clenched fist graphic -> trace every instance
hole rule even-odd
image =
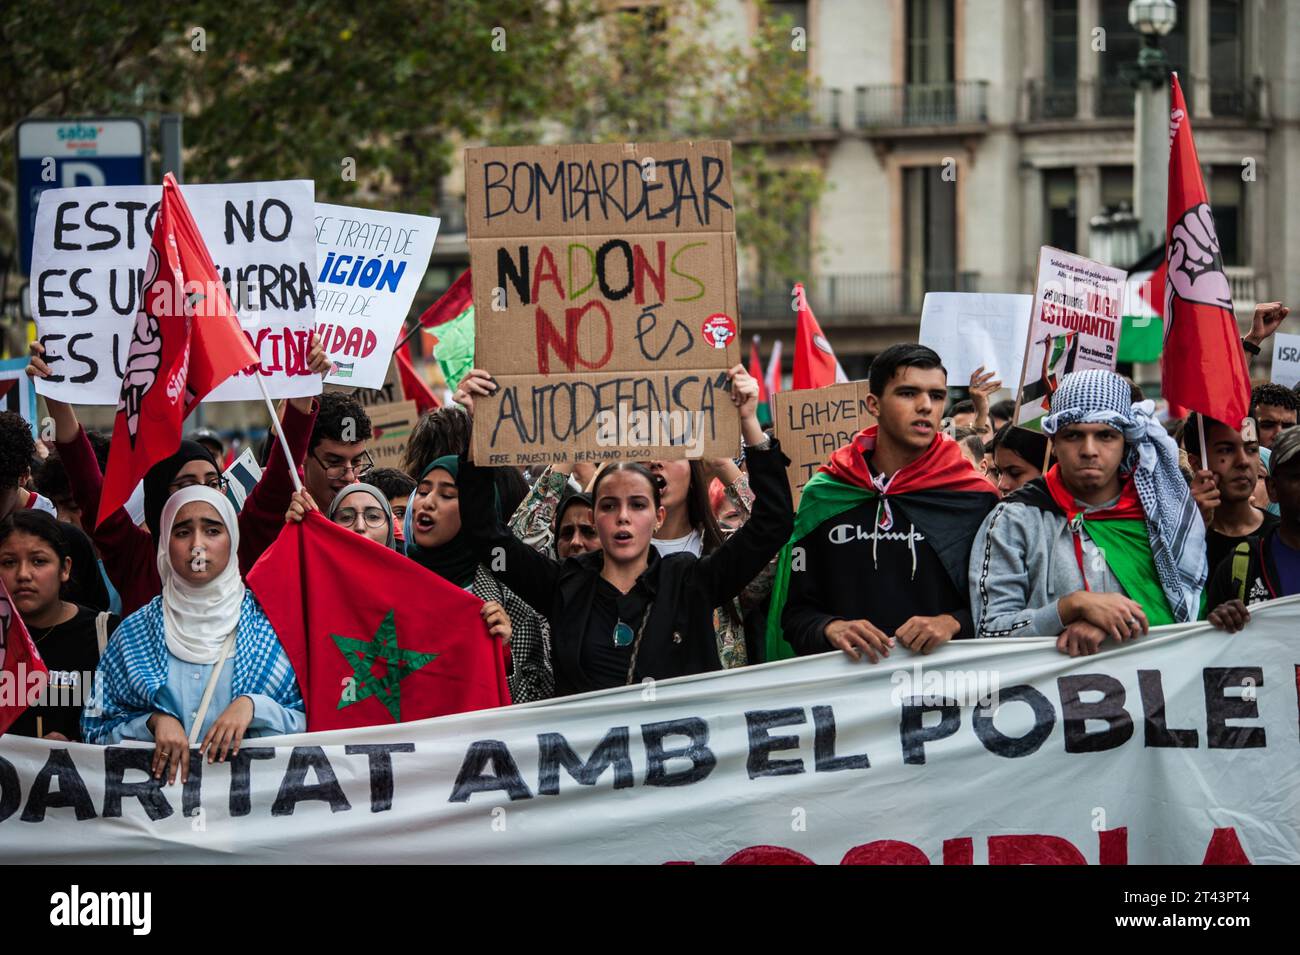
[[[1200,203],[1187,211],[1173,228],[1169,238],[1169,260],[1165,294],[1165,314],[1167,322],[1172,315],[1172,304],[1175,296],[1191,302],[1215,306],[1233,310],[1233,304],[1229,280],[1223,270],[1221,251],[1210,207],[1207,203]]]
[[[159,262],[156,250],[150,248],[140,309],[137,314],[123,380],[117,412],[125,412],[129,439],[134,447],[139,421],[139,414],[143,399],[157,379],[161,364],[162,338],[158,321],[151,313],[147,304],[159,270]]]

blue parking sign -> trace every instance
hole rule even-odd
[[[41,193],[46,189],[88,186],[143,185],[147,183],[147,141],[144,123],[136,118],[88,118],[84,119],[30,119],[19,122],[16,139],[20,270],[26,276],[30,271],[36,210]]]

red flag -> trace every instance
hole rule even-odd
[[[751,347],[748,373],[759,383],[759,395],[758,399],[760,403],[767,400],[763,370],[759,350],[759,335],[754,335],[751,340]]]
[[[232,374],[259,362],[241,326],[207,248],[174,178],[169,173],[164,180],[162,197],[145,270],[141,310],[137,314],[119,400],[96,526],[123,505],[152,465],[174,453],[179,448],[183,420],[198,402]]]
[[[308,732],[405,722],[510,704],[502,643],[489,635],[479,613],[484,602],[404,556],[330,522],[317,512],[309,512],[302,524],[288,523],[270,549],[261,557],[247,578],[293,664],[305,702]]]
[[[769,400],[782,390],[782,365],[781,361],[782,351],[782,342],[778,339],[774,344],[768,363],[765,386]]]
[[[468,268],[419,318],[419,324],[426,329],[433,328],[459,316],[472,304],[472,287],[471,272]]]
[[[1237,428],[1248,412],[1251,389],[1247,364],[1234,314],[1230,284],[1223,267],[1221,251],[1195,147],[1184,97],[1176,75],[1171,76],[1170,155],[1169,161],[1164,326],[1164,344],[1161,362],[1163,396],[1173,405],[1181,405]]]
[[[434,410],[440,407],[440,403],[430,387],[414,366],[409,351],[409,343],[404,343],[395,356],[403,391],[407,400],[413,400],[416,404],[418,413],[422,415],[427,411]]]
[[[819,388],[848,380],[806,300],[806,295],[802,284],[795,284],[794,291],[798,308],[793,375],[793,386],[795,390]]]
[[[7,731],[28,707],[29,703],[35,704],[48,684],[48,671],[20,615],[14,607],[4,586],[0,582],[0,735]]]

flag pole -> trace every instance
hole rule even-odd
[[[256,378],[271,419],[272,427],[277,435],[294,486],[295,492],[304,490],[300,479],[278,414],[266,388],[265,382],[261,374],[256,374]]]
[[[393,350],[394,353],[401,349],[422,327],[418,319],[414,326],[399,339]]]

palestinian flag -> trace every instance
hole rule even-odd
[[[1148,264],[1149,255],[1130,271],[1124,295],[1122,326],[1117,357],[1118,362],[1157,362],[1162,352],[1164,323],[1162,317],[1166,266],[1162,248],[1155,250],[1159,260]]]
[[[960,593],[968,592],[968,562],[979,526],[999,500],[997,488],[969,464],[954,441],[945,434],[938,434],[923,455],[893,475],[887,494],[881,495],[873,485],[866,457],[874,450],[878,428],[874,425],[858,433],[850,442],[837,450],[804,487],[796,515],[793,535],[779,554],[767,622],[765,662],[794,657],[794,650],[785,639],[780,621],[789,590],[794,545],[825,522],[868,501],[878,499],[901,512],[925,537]]]
[[[473,366],[475,330],[475,306],[471,303],[455,318],[437,327],[433,354],[438,363],[449,388],[453,391]]]

